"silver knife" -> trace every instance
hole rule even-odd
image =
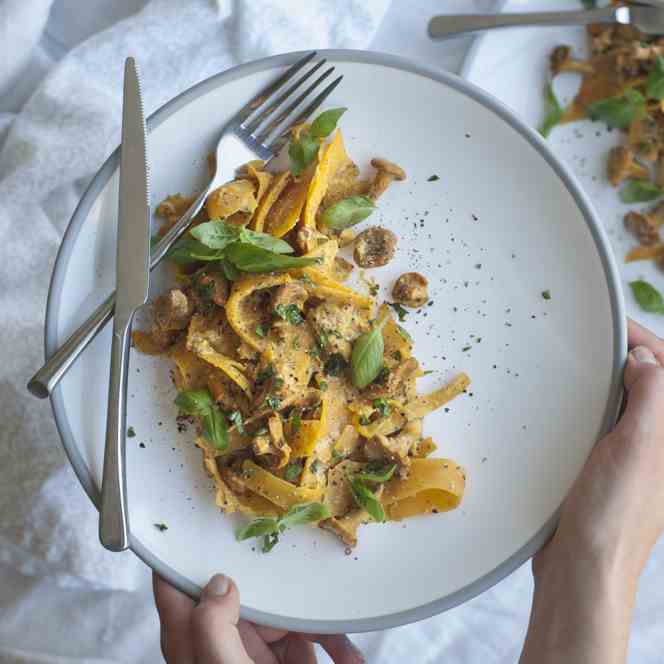
[[[122,130],[119,182],[119,207],[117,237],[115,310],[113,329],[105,448],[100,513],[99,534],[102,545],[113,551],[121,551],[129,547],[129,532],[126,487],[126,469],[125,450],[127,382],[132,320],[137,309],[147,302],[149,288],[150,224],[149,183],[145,121],[138,72],[133,57],[125,61]]]

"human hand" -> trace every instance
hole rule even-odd
[[[533,559],[535,590],[529,628],[520,664],[546,664],[563,661],[569,664],[619,664],[625,661],[633,605],[639,576],[654,546],[664,529],[664,341],[634,322],[628,321],[629,353],[624,374],[626,406],[616,428],[596,445],[563,506],[557,531],[551,540]]]
[[[664,368],[664,341],[631,320],[628,324],[629,353],[624,374],[627,406],[614,430],[596,445],[564,504],[558,528],[552,540],[535,558],[535,572],[552,558],[583,558],[589,562],[614,567],[635,582],[644,566],[656,541],[664,530]]]
[[[361,664],[366,660],[346,635],[319,635],[299,634],[253,624],[239,618],[239,592],[233,581],[224,575],[216,574],[203,590],[198,604],[154,574],[153,579],[154,596],[161,623],[161,647],[167,664],[316,664],[316,659],[313,642],[319,643],[329,655],[335,664]]]

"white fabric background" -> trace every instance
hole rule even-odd
[[[375,0],[371,6],[352,0],[310,2],[299,23],[283,22],[283,12],[259,3],[200,0],[0,0],[0,334],[0,412],[3,424],[0,433],[0,639],[0,663],[151,663],[159,661],[158,624],[152,601],[149,570],[128,554],[120,561],[97,546],[95,514],[63,457],[48,405],[26,397],[23,383],[42,359],[42,322],[48,279],[63,230],[86,182],[117,142],[122,59],[138,50],[145,79],[146,106],[149,112],[189,85],[237,62],[273,52],[318,46],[367,47],[414,57],[457,71],[470,41],[464,39],[437,45],[426,38],[426,20],[435,13],[490,9],[493,0],[457,0],[412,2]],[[387,632],[354,637],[371,662],[390,664],[401,662],[514,662],[519,655],[533,589],[527,565],[490,591],[443,616]],[[640,594],[629,661],[647,664],[661,661],[662,637],[656,637],[664,605],[655,592]],[[252,32],[255,11],[269,32]],[[312,36],[308,30],[315,12],[321,30]],[[143,13],[115,30],[111,27],[142,9]],[[648,570],[643,585],[656,587],[654,572]]]

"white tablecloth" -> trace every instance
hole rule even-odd
[[[63,589],[47,578],[21,576],[11,566],[0,564],[0,663],[99,663],[104,662],[151,663],[160,661],[158,623],[152,600],[149,569],[143,569],[139,592]],[[387,632],[355,636],[355,640],[365,653],[369,662],[392,664],[407,662],[422,664],[444,661],[462,664],[481,661],[507,663],[516,662],[525,631],[532,588],[529,566],[525,566],[510,577],[480,597],[439,617]],[[0,136],[6,121],[3,112],[12,112],[21,107],[46,71],[70,49],[91,35],[142,7],[145,0],[87,0],[83,2],[55,0],[39,47],[15,86],[0,99]],[[457,72],[469,44],[468,38],[435,45],[426,36],[427,18],[443,9],[437,0],[420,0],[411,3],[395,0],[370,48],[420,59]],[[654,663],[661,660],[662,638],[657,639],[658,619],[662,617],[656,606],[641,601],[637,607],[636,624],[631,650],[639,656],[632,661]],[[473,7],[488,8],[492,0],[445,0],[444,11],[467,11]]]

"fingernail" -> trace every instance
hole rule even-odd
[[[351,640],[347,635],[344,635],[346,646],[354,655],[358,659],[358,663],[362,664],[366,661],[364,655],[359,649]]]
[[[217,596],[225,596],[228,592],[230,588],[230,582],[229,578],[222,574],[215,574],[209,581],[203,590],[204,595]]]
[[[646,347],[642,346],[638,346],[631,350],[631,355],[637,362],[657,365],[658,363],[654,355],[651,350]]]

